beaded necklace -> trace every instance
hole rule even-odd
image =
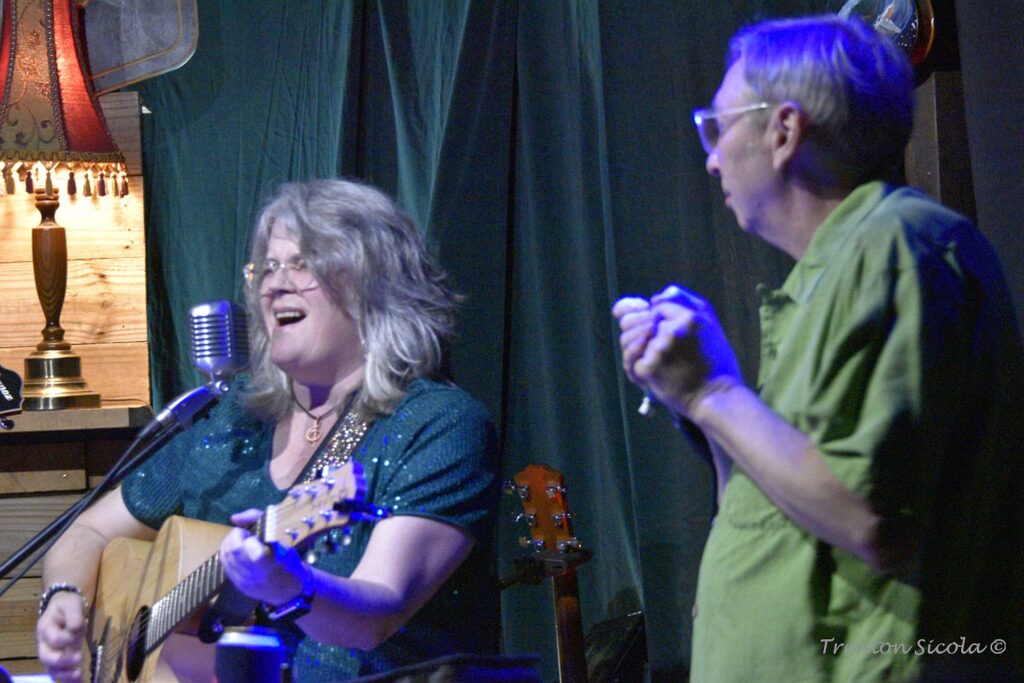
[[[302,483],[309,483],[323,476],[323,472],[325,468],[333,470],[345,465],[351,458],[355,448],[362,439],[368,429],[371,422],[361,417],[358,411],[350,407],[355,397],[354,392],[346,402],[344,415],[340,418],[340,422],[325,446],[317,455],[307,470]]]

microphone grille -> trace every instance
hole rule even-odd
[[[248,366],[248,333],[247,318],[244,310],[239,304],[224,300],[196,305],[190,310],[191,346],[193,361],[199,370],[212,378],[221,379],[239,372]]]

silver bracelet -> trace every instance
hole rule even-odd
[[[72,592],[78,594],[85,604],[85,597],[81,589],[73,584],[62,582],[58,582],[47,587],[41,595],[39,604],[38,615],[42,616],[53,596],[59,592]]]

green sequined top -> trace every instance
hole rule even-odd
[[[498,649],[498,598],[494,573],[494,539],[499,490],[494,428],[484,408],[464,392],[452,386],[418,379],[393,414],[377,419],[352,455],[364,468],[368,501],[391,509],[394,515],[415,515],[434,519],[466,529],[476,540],[472,553],[437,594],[398,632],[374,650],[365,652],[324,645],[300,634],[293,672],[297,681],[332,681],[379,672],[455,652],[492,653]],[[273,484],[268,471],[274,425],[252,417],[238,401],[238,390],[231,391],[193,428],[180,434],[122,483],[122,496],[131,514],[150,527],[157,528],[172,514],[229,525],[232,513],[251,508],[263,508],[280,502],[286,492]],[[350,542],[343,545],[339,529],[329,532],[316,541],[317,567],[343,577],[352,573],[366,548],[373,527],[368,522],[352,526]]]

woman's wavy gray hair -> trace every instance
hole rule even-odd
[[[352,180],[332,179],[283,184],[260,214],[251,238],[251,259],[258,264],[265,258],[272,229],[281,227],[297,238],[300,252],[330,299],[357,321],[366,359],[363,384],[354,406],[367,415],[390,414],[404,396],[411,380],[440,374],[445,346],[453,334],[455,308],[460,298],[445,285],[446,274],[433,263],[412,220],[384,192]],[[248,408],[264,418],[280,419],[293,407],[288,377],[269,360],[269,338],[262,320],[259,292],[250,287],[245,298],[254,323],[250,327],[252,365],[251,382],[243,398]]]
[[[909,60],[893,41],[879,34],[857,17],[846,19],[832,15],[763,22],[740,31],[731,39],[728,61],[730,66],[743,57],[745,80],[760,98],[771,103],[794,101],[800,105],[812,124],[810,135],[831,158],[837,174],[853,185],[875,179],[891,179],[900,167],[913,124],[913,73]]]

